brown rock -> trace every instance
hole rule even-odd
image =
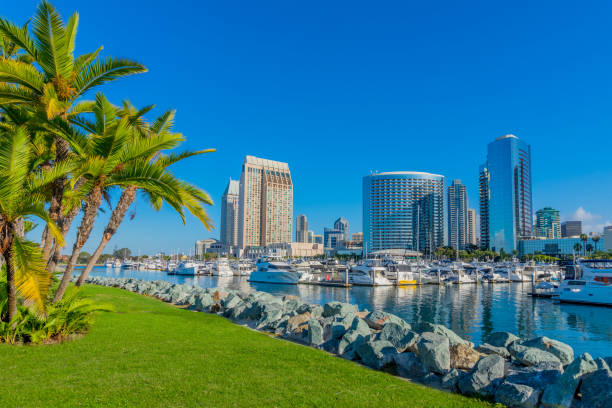
[[[363,311],[359,311],[355,313],[355,315],[362,319],[366,319],[365,318],[369,313],[369,311],[365,310]]]
[[[213,293],[213,300],[214,302],[218,302],[223,298],[224,298],[229,294],[226,292],[218,291],[215,291],[214,295]]]
[[[303,324],[309,321],[311,315],[310,312],[305,312],[305,313],[294,316],[288,319],[287,324],[287,332],[292,332],[297,330],[301,331],[309,326]]]
[[[450,349],[451,368],[464,369],[468,370],[473,368],[476,363],[478,362],[482,355],[478,352],[469,346],[465,344],[454,344]]]

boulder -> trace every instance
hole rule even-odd
[[[551,408],[556,407],[570,407],[574,394],[575,394],[581,379],[583,375],[593,372],[597,370],[597,365],[589,354],[585,353],[576,359],[567,366],[563,374],[557,378],[555,382],[546,387],[542,396],[541,403],[543,407]]]
[[[296,311],[301,306],[302,302],[296,297],[291,297],[285,296],[283,299],[283,313],[288,313]]]
[[[243,303],[242,299],[238,296],[233,294],[229,294],[222,302],[222,304],[226,310],[231,309]]]
[[[544,337],[539,337],[526,341],[522,342],[522,346],[537,348],[544,351],[551,353],[559,359],[564,366],[570,363],[574,360],[574,352],[571,346],[556,340],[551,339],[543,336]]]
[[[450,347],[450,360],[452,368],[471,370],[481,357],[480,353],[472,348],[464,344],[456,344]]]
[[[420,382],[426,385],[433,387],[440,388],[441,386],[441,380],[439,376],[433,373],[429,373],[419,379]]]
[[[355,358],[356,349],[358,345],[365,341],[366,337],[370,335],[370,328],[364,320],[358,317],[355,317],[352,322],[349,330],[343,336],[338,346],[338,354],[345,358],[350,359]]]
[[[306,313],[296,315],[292,317],[290,317],[287,321],[286,327],[286,331],[291,332],[295,331],[301,325],[307,322],[311,317],[310,312],[304,312]]]
[[[465,344],[472,348],[473,344],[468,341],[463,339],[459,336],[453,331],[446,327],[442,325],[425,322],[421,323],[417,326],[417,332],[423,333],[424,332],[430,332],[447,337],[451,346],[458,344]]]
[[[381,330],[386,323],[395,323],[407,329],[411,329],[411,326],[404,320],[397,316],[387,312],[376,310],[368,314],[365,319],[370,328],[377,330]]]
[[[268,329],[275,330],[278,324],[282,318],[282,308],[278,304],[272,303],[264,305],[261,318],[258,322],[256,328],[259,329],[270,330]]]
[[[604,368],[593,372],[584,376],[581,383],[580,390],[582,397],[582,404],[584,407],[597,408],[602,408],[609,407],[612,403],[612,372],[609,370]]]
[[[538,390],[542,390],[551,383],[555,382],[562,372],[558,370],[541,369],[535,365],[530,367],[525,367],[511,368],[507,374],[506,381],[516,384],[526,385]]]
[[[526,385],[510,383],[506,381],[499,386],[496,391],[494,397],[495,401],[511,408],[533,408],[537,407],[540,395],[541,392],[533,388]]]
[[[473,369],[464,376],[459,379],[458,383],[458,387],[461,393],[468,395],[477,395],[489,397],[494,395],[497,387],[501,382],[504,376],[505,368],[505,360],[501,357],[497,355],[490,355],[483,358],[475,365]]]
[[[325,304],[323,310],[322,317],[330,317],[339,315],[340,316],[345,316],[350,313],[354,313],[358,311],[357,306],[352,304],[342,302],[334,301]]]
[[[206,293],[202,294],[195,297],[195,309],[199,311],[208,311],[210,307],[213,303],[213,297]]]
[[[366,341],[361,343],[356,349],[357,354],[360,358],[363,364],[376,369],[379,369],[388,364],[394,361],[394,356],[397,355],[397,351],[394,345],[388,341],[382,340],[378,340],[376,341]]]
[[[396,323],[390,322],[384,324],[382,329],[377,339],[386,340],[392,343],[400,353],[404,351],[409,347],[414,345],[417,342],[419,335],[411,330]]]
[[[499,347],[491,345],[487,343],[485,343],[480,345],[475,349],[480,353],[489,355],[492,354],[496,354],[504,358],[510,358],[510,354],[506,348],[504,347]]]
[[[428,332],[422,333],[417,345],[417,348],[419,357],[428,371],[443,374],[447,373],[450,369],[450,360],[449,341],[447,337]]]
[[[453,369],[446,374],[441,378],[441,387],[448,390],[452,391],[456,391],[458,381],[461,375],[461,374],[458,370],[453,368]]]
[[[413,379],[420,378],[426,375],[427,371],[423,364],[419,358],[415,353],[409,352],[404,352],[406,353],[401,353],[394,356],[394,360],[396,365],[397,371],[400,376]]]
[[[554,355],[546,351],[536,348],[529,347],[524,350],[517,352],[514,356],[517,361],[526,366],[542,366],[545,364],[550,364],[554,366],[562,367],[561,361]]]
[[[513,342],[520,339],[515,335],[508,332],[494,332],[484,337],[484,342],[496,347],[507,347]]]
[[[610,370],[610,368],[608,364],[604,359],[600,357],[601,358],[597,358],[596,362],[598,369],[605,369]]]
[[[308,331],[307,338],[308,344],[314,346],[318,346],[324,342],[323,335],[323,328],[317,319],[308,319]]]

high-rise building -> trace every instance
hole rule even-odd
[[[466,247],[468,239],[468,216],[467,212],[468,208],[468,200],[466,187],[461,182],[461,180],[455,179],[448,188],[448,243],[451,247],[462,250]]]
[[[246,156],[242,168],[240,184],[239,246],[244,249],[249,246],[265,246],[271,243],[292,242],[293,204],[293,186],[288,164],[281,162],[263,159],[252,156]]]
[[[582,221],[566,221],[561,224],[561,236],[565,238],[568,237],[576,237],[582,235]]]
[[[303,214],[299,214],[296,220],[296,231],[295,242],[299,242],[306,243],[308,242],[308,222],[306,216]]]
[[[473,245],[477,245],[478,240],[477,239],[476,215],[476,211],[473,209],[467,209],[467,244]]]
[[[313,243],[322,244],[324,243],[324,239],[323,235],[317,234],[313,234]]]
[[[344,241],[344,232],[338,229],[334,228],[324,228],[324,249],[337,249]]]
[[[596,248],[599,250],[603,249],[607,251],[608,251],[612,250],[612,225],[610,226],[605,226],[603,232],[602,238],[603,242]]]
[[[343,236],[342,239],[346,241],[350,240],[350,234],[349,223],[345,218],[341,217],[334,222],[334,229],[338,230],[338,231],[342,232]]]
[[[361,232],[357,232],[352,234],[352,239],[351,239],[354,244],[362,244],[363,242],[363,233]]]
[[[536,215],[535,236],[552,239],[561,238],[561,228],[559,211],[550,207],[546,207],[537,211],[536,210]]]
[[[240,199],[239,195],[240,189],[240,185],[239,181],[230,179],[222,197],[221,216],[221,223],[220,240],[222,244],[229,246],[238,246],[239,224],[239,211]]]
[[[314,243],[314,232],[310,230],[307,233],[307,242],[310,243]]]
[[[531,153],[530,146],[513,135],[505,135],[488,144],[487,158],[486,163],[480,167],[479,184],[480,191],[481,245],[498,252],[503,249],[507,253],[517,249],[519,239],[526,239],[533,236],[532,213]]]
[[[397,171],[368,175],[363,178],[363,232],[364,254],[387,249],[402,249],[418,251],[428,253],[443,245],[444,237],[444,177],[440,175],[418,172]]]

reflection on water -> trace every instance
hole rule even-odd
[[[297,295],[306,302],[322,304],[334,300],[358,304],[361,309],[384,310],[397,315],[411,322],[433,322],[442,324],[479,345],[483,336],[495,331],[509,331],[526,338],[544,335],[567,343],[573,346],[577,354],[588,352],[595,357],[612,355],[612,308],[592,306],[560,304],[548,299],[540,299],[527,296],[531,288],[531,283],[463,285],[404,287],[358,287],[348,288],[307,285],[282,285],[258,283],[249,283],[245,277],[189,277],[168,275],[164,272],[121,270],[107,270],[103,267],[92,270],[92,276],[127,277],[149,280],[165,280],[175,283],[200,286],[204,288],[213,287],[233,289],[265,291],[277,295]]]

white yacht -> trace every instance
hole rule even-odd
[[[348,275],[349,283],[354,285],[371,286],[390,286],[394,284],[384,275],[388,271],[385,267],[377,265],[379,264],[373,260],[366,260],[360,264],[353,266]]]
[[[561,302],[576,303],[581,303],[612,306],[612,259],[606,260],[583,260],[579,261],[579,270],[582,276],[577,276],[573,279],[564,280],[560,285],[558,291],[558,298]]]
[[[254,266],[250,261],[244,260],[240,260],[232,264],[234,276],[249,276],[254,270]]]
[[[107,269],[108,268],[113,268],[114,266],[114,260],[110,258],[106,261],[105,265]]]
[[[114,269],[115,268],[119,268],[118,269],[122,267],[122,263],[121,260],[117,259],[116,259],[113,264]]]
[[[194,262],[190,261],[185,261],[180,263],[174,271],[174,274],[179,275],[194,276],[198,274],[199,274],[199,265]]]
[[[274,261],[267,258],[261,258],[256,265],[256,270],[249,275],[249,282],[269,283],[286,284],[297,284],[301,277],[302,273],[287,263],[286,262]]]
[[[211,269],[211,274],[214,276],[219,276],[226,277],[233,276],[234,274],[230,266],[228,259],[224,258],[218,258],[214,263]]]

